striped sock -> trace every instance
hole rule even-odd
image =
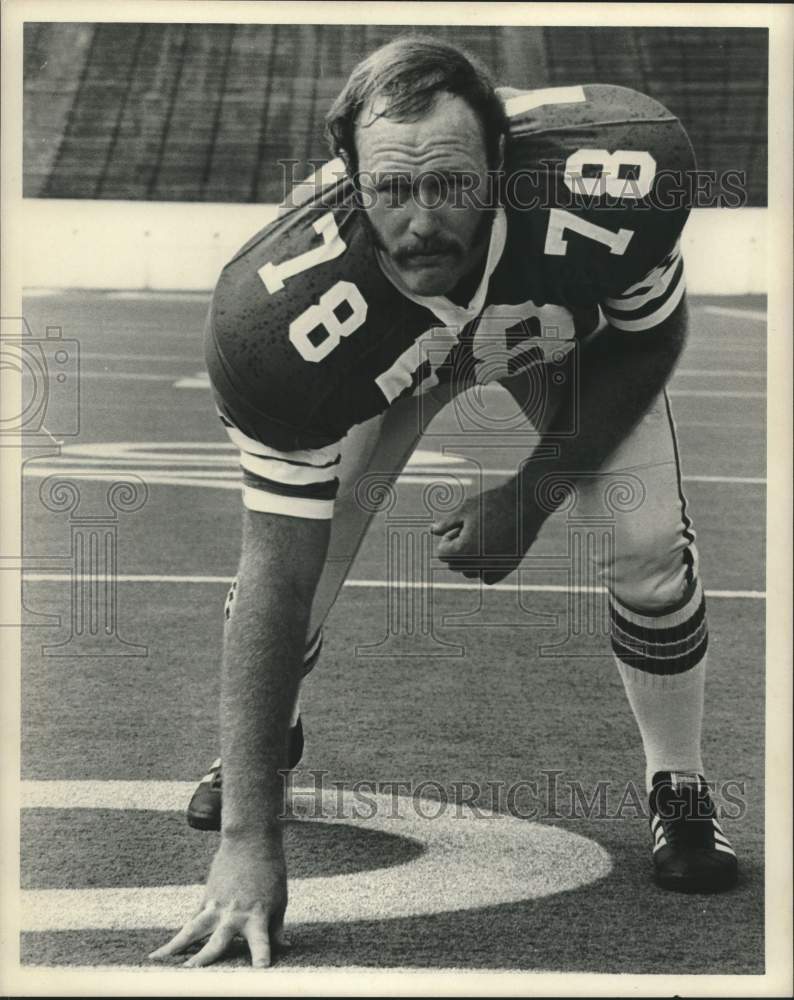
[[[649,792],[653,776],[658,770],[702,774],[701,736],[708,637],[704,597],[701,584],[697,581],[684,605],[674,611],[660,615],[644,615],[631,610],[611,596],[610,603],[612,643],[618,669],[641,734],[646,760],[646,784]]]

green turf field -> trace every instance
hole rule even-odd
[[[692,299],[692,338],[671,387],[690,509],[697,531],[712,628],[704,751],[710,778],[743,789],[723,824],[739,855],[742,881],[726,895],[681,897],[653,887],[647,821],[621,799],[627,783],[644,780],[640,741],[601,625],[569,635],[580,609],[568,598],[567,515],[552,518],[523,572],[484,592],[421,554],[429,518],[422,507],[423,488],[440,479],[464,490],[496,483],[521,456],[521,440],[509,438],[477,450],[478,470],[448,413],[438,419],[398,484],[395,509],[377,517],[327,625],[323,657],[301,696],[308,748],[293,785],[310,790],[323,772],[322,818],[308,815],[319,800],[301,792],[287,838],[293,885],[287,919],[293,946],[282,967],[450,968],[572,972],[759,973],[764,969],[763,869],[765,394],[765,303],[761,298]],[[26,628],[23,665],[22,959],[30,965],[140,966],[165,936],[203,878],[217,838],[187,828],[181,809],[216,752],[218,671],[223,598],[236,566],[240,507],[235,459],[212,408],[202,371],[201,342],[205,295],[70,293],[29,296],[24,313],[35,335],[54,325],[80,345],[80,435],[64,438],[60,455],[32,451],[26,466],[24,504]],[[85,542],[83,570],[100,567],[114,545],[117,590],[90,594],[72,581],[78,537]],[[138,510],[109,510],[105,494],[125,474],[145,482]],[[375,817],[349,815],[392,781],[407,790],[390,815],[381,800]],[[42,500],[55,474],[79,483],[79,510]],[[607,804],[586,816],[573,809],[570,788],[576,782],[589,795],[602,782]]]

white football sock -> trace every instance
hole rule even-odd
[[[612,594],[610,601],[612,643],[617,665],[642,738],[646,759],[646,782],[649,791],[653,774],[658,771],[676,771],[702,774],[701,739],[708,634],[705,602],[701,582],[696,579],[682,606],[664,614],[646,615],[623,604]]]
[[[650,791],[652,777],[658,771],[676,771],[703,774],[703,765],[701,751],[701,736],[706,668],[706,656],[696,666],[683,673],[667,675],[650,674],[627,665],[615,658],[633,712],[640,731],[646,758],[646,790]]]

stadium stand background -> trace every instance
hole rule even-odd
[[[241,25],[102,23],[27,23],[24,40],[24,194],[28,198],[97,199],[197,202],[273,203],[282,199],[284,181],[276,161],[296,161],[296,177],[309,173],[309,163],[328,157],[321,132],[324,114],[354,64],[374,47],[406,31],[404,27],[365,25]],[[766,206],[767,140],[767,33],[766,29],[604,28],[518,28],[441,26],[421,30],[461,44],[485,60],[500,83],[520,87],[562,86],[593,81],[631,86],[655,97],[681,118],[690,135],[702,170],[745,170],[748,206]]]

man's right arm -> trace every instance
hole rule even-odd
[[[223,763],[223,806],[221,843],[211,868],[202,909],[169,943],[151,955],[156,958],[173,955],[209,935],[205,947],[188,961],[190,965],[207,965],[222,956],[235,934],[247,938],[254,966],[269,965],[272,945],[280,941],[287,894],[280,814],[283,810],[283,783],[278,770],[285,768],[288,725],[302,666],[312,600],[324,564],[331,522],[244,510],[242,551],[233,614],[226,629],[221,690],[221,744]]]
[[[287,730],[302,667],[312,601],[324,563],[331,520],[312,520],[244,510],[242,552],[234,601],[234,612],[226,628],[221,695],[221,746],[224,780],[223,835],[236,836],[272,828],[281,809],[281,784],[276,771],[286,767]]]

